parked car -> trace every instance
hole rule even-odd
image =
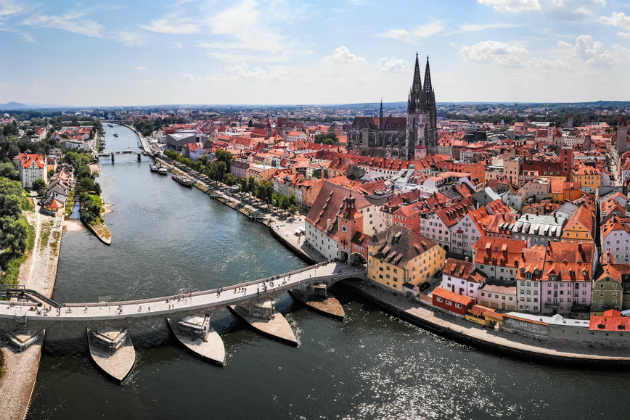
[[[433,277],[436,278],[438,278],[442,276],[442,271],[440,270],[436,272]]]
[[[424,291],[430,287],[431,286],[429,282],[427,281],[425,282],[421,285],[419,289],[420,291]]]

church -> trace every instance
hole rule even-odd
[[[413,83],[409,93],[407,113],[407,117],[384,117],[382,103],[380,109],[379,117],[355,117],[351,128],[348,132],[348,146],[352,149],[360,149],[364,154],[370,149],[381,150],[383,155],[400,159],[414,159],[416,146],[430,154],[438,154],[437,114],[435,96],[431,81],[429,61],[427,56],[423,88],[422,84],[418,56],[416,54]]]

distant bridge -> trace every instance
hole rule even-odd
[[[218,308],[236,304],[242,305],[250,300],[263,301],[275,300],[279,294],[290,289],[306,289],[307,284],[322,283],[330,285],[346,278],[366,278],[366,268],[356,267],[337,262],[332,262],[324,265],[320,264],[270,278],[257,280],[222,288],[156,298],[115,302],[83,303],[57,303],[25,289],[14,289],[4,296],[16,297],[20,295],[19,290],[25,291],[23,299],[27,299],[32,302],[16,302],[0,301],[0,324],[4,330],[12,331],[27,324],[29,329],[40,330],[56,324],[70,324],[88,327],[95,329],[101,327],[128,327],[136,321],[150,317],[173,318],[194,314],[207,314]],[[41,311],[43,306],[53,308],[47,312]],[[33,303],[38,301],[42,302],[42,308]]]

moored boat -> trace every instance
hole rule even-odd
[[[155,164],[151,164],[150,167],[150,171],[153,172],[158,172],[159,166]]]
[[[115,132],[113,136],[115,137],[118,137],[118,134],[116,133]]]
[[[88,328],[87,330],[89,350],[92,358],[97,365],[106,373],[118,381],[122,382],[129,373],[135,364],[136,354],[127,329],[116,329],[92,330]]]
[[[166,167],[160,166],[159,166],[157,170],[158,174],[161,175],[167,175],[168,173],[168,169]]]
[[[187,176],[173,174],[172,177],[173,180],[186,187],[192,187],[193,183],[193,182],[190,178],[186,177]]]

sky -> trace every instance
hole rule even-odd
[[[135,0],[78,3],[64,0],[32,1],[0,0],[0,102],[43,103],[76,106],[120,106],[178,104],[254,104],[287,105],[333,104],[406,101],[412,79],[416,52],[423,70],[428,55],[437,102],[582,102],[602,100],[630,100],[630,0],[426,0],[404,1],[344,0],[303,2],[292,0],[181,1]]]

